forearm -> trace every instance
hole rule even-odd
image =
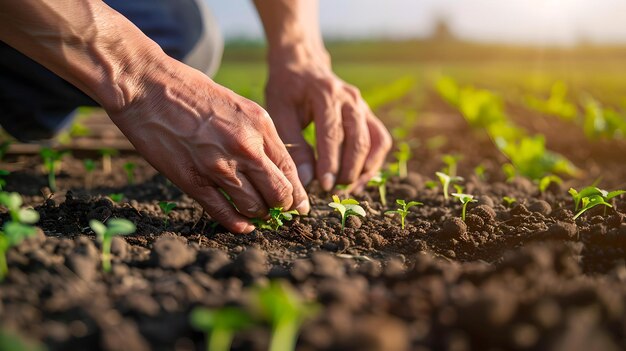
[[[22,0],[0,2],[0,39],[46,67],[76,86],[107,109],[113,111],[121,110],[137,97],[137,93],[141,91],[142,79],[148,65],[155,64],[165,55],[159,47],[124,17],[99,0]]]
[[[283,63],[292,61],[315,60],[330,64],[330,59],[323,43],[319,23],[319,4],[317,0],[254,0],[254,2],[264,27],[269,47],[268,56],[270,63],[278,62]]]

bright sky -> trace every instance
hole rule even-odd
[[[380,37],[400,38],[425,36],[429,33],[434,19],[440,15],[444,15],[458,35],[470,39],[504,42],[550,44],[563,44],[574,43],[580,37],[599,42],[626,42],[626,0],[320,0],[322,29],[326,37],[355,38]],[[250,0],[207,0],[214,11],[227,38],[241,37],[262,38],[262,30]]]

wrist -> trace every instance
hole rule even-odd
[[[305,43],[289,43],[281,45],[275,46],[270,46],[268,50],[268,62],[271,70],[273,68],[282,68],[290,66],[313,65],[327,68],[331,68],[331,61],[330,56],[323,44]]]

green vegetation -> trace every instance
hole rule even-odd
[[[103,172],[106,174],[110,174],[112,171],[112,157],[118,155],[119,151],[115,149],[111,148],[104,148],[99,150],[100,155],[101,153],[102,158],[102,162]]]
[[[17,334],[5,329],[0,329],[0,351],[42,351],[47,349],[35,340],[28,340]]]
[[[544,194],[547,189],[552,183],[561,184],[563,182],[561,178],[555,175],[548,175],[543,177],[539,180],[538,187],[538,188],[541,194]]]
[[[69,152],[67,151],[59,151],[49,148],[45,147],[40,150],[40,155],[43,159],[44,167],[48,176],[48,181],[49,187],[52,192],[57,192],[56,178],[56,174],[59,170],[61,161],[63,157]]]
[[[575,217],[576,218],[585,211],[592,207],[609,201],[616,197],[626,193],[626,190],[615,190],[610,192],[599,188],[595,186],[590,186],[583,188],[580,192],[573,188],[570,188],[568,192],[572,197],[574,204],[574,211],[578,211],[582,204],[583,209],[581,213],[580,211]],[[586,201],[589,206],[586,210],[584,208]],[[601,203],[596,197],[602,199]]]
[[[112,238],[117,235],[126,235],[134,233],[136,231],[136,227],[130,220],[114,218],[107,221],[106,225],[97,220],[91,220],[89,224],[92,230],[96,233],[98,241],[101,243],[102,254],[102,267],[104,272],[110,272],[111,268],[111,254],[110,254]]]
[[[4,160],[4,158],[6,155],[10,147],[11,143],[12,142],[6,141],[4,141],[0,143],[0,161]]]
[[[171,212],[177,207],[176,203],[173,202],[161,201],[158,203],[161,210],[165,216],[164,223],[164,227],[168,227],[168,217]]]
[[[463,181],[462,177],[455,176],[451,176],[445,173],[441,172],[437,172],[435,173],[439,180],[442,186],[443,194],[446,201],[449,199],[449,188],[450,184],[457,182]]]
[[[381,204],[384,206],[387,206],[386,195],[386,186],[388,179],[390,175],[388,171],[382,171],[378,173],[378,174],[368,181],[367,186],[374,186],[378,188],[380,197]]]
[[[193,328],[204,332],[207,336],[207,342],[206,347],[207,351],[230,351],[232,342],[235,332],[248,328],[254,324],[254,320],[245,310],[235,307],[225,307],[215,310],[210,310],[205,308],[197,307],[192,311],[190,318],[190,322]]]
[[[10,172],[6,170],[0,169],[0,191],[2,191],[6,185],[6,181],[5,177],[6,177],[11,174],[10,173]]]
[[[466,211],[467,205],[471,202],[476,202],[473,195],[458,193],[452,193],[452,196],[458,198],[459,200],[462,204],[462,220],[465,221],[466,217]]]
[[[358,215],[364,217],[366,216],[366,212],[360,205],[358,201],[350,198],[342,200],[336,195],[332,195],[333,202],[327,204],[336,211],[340,213],[341,217],[341,229],[343,233],[345,226],[345,222],[348,216],[353,215]]]
[[[408,175],[408,162],[412,156],[411,148],[408,142],[399,142],[398,145],[398,150],[394,152],[394,157],[396,158],[397,162],[398,176],[401,178],[406,178]]]
[[[124,198],[124,194],[122,193],[112,193],[107,196],[112,200],[117,203],[120,203]]]
[[[526,97],[526,104],[530,109],[549,115],[553,115],[561,118],[567,121],[572,121],[576,118],[578,113],[576,105],[570,102],[567,97],[568,93],[568,86],[562,81],[557,81],[552,85],[549,98],[545,100],[531,96]]]
[[[517,202],[517,200],[515,198],[507,196],[503,196],[502,200],[506,205],[506,207],[510,208],[513,203]]]
[[[126,174],[128,184],[130,185],[134,184],[135,179],[134,176],[134,172],[136,168],[136,164],[132,162],[126,162],[123,166],[123,168]]]
[[[22,197],[17,193],[0,192],[0,204],[7,208],[10,215],[10,220],[5,222],[0,233],[0,281],[4,280],[8,272],[8,267],[6,259],[6,254],[9,248],[19,245],[24,239],[35,234],[37,229],[31,225],[35,223],[39,220],[39,214],[35,210],[28,208],[22,208],[23,202]]]
[[[85,170],[86,175],[85,176],[85,185],[86,189],[91,189],[93,184],[93,174],[95,170],[96,166],[94,160],[90,159],[86,159],[83,161],[83,165]]]
[[[480,181],[484,181],[487,179],[486,174],[486,169],[484,165],[480,164],[474,168],[474,173],[478,180],[479,179]]]
[[[447,174],[451,177],[455,177],[457,174],[457,168],[458,162],[462,159],[462,155],[456,154],[447,154],[442,156],[442,160],[446,166],[442,171],[442,173],[446,173]]]
[[[581,202],[582,208],[576,214],[573,218],[575,220],[585,212],[590,209],[598,205],[603,205],[607,207],[612,207],[612,205],[605,201],[605,199],[600,195],[592,195],[590,196],[581,198]]]
[[[274,208],[269,208],[269,220],[255,219],[251,220],[255,226],[260,229],[270,230],[275,231],[284,225],[284,221],[289,221],[293,220],[293,215],[299,215],[299,212],[297,210],[283,211],[283,207],[278,207]]]
[[[408,214],[410,208],[414,206],[423,205],[423,203],[415,201],[411,201],[407,203],[406,204],[406,200],[398,199],[397,198],[396,203],[400,206],[395,210],[386,211],[385,214],[396,214],[400,215],[401,219],[401,228],[405,230],[405,219]]]

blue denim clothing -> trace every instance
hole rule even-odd
[[[4,43],[0,41],[0,125],[10,134],[20,141],[33,141],[51,138],[72,121],[72,113],[78,106],[97,106],[96,102],[76,88],[44,67]],[[223,44],[216,25],[203,0],[105,0],[108,5],[125,16],[149,37],[160,45],[168,55],[209,74],[213,74],[221,58]]]

